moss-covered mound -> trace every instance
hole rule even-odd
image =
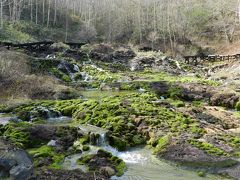
[[[127,147],[134,146],[146,143],[146,140],[149,140],[151,133],[157,131],[164,133],[170,132],[176,134],[187,132],[190,134],[202,134],[203,130],[199,127],[197,122],[190,118],[179,113],[170,110],[162,106],[157,96],[153,94],[149,93],[145,93],[141,94],[137,93],[127,95],[119,96],[114,96],[103,99],[99,101],[91,100],[79,104],[76,110],[73,115],[74,121],[76,123],[82,123],[80,124],[89,123],[101,127],[105,128],[111,132],[109,139],[112,146],[116,147],[120,150],[123,150]]]
[[[126,169],[126,165],[124,161],[115,156],[114,156],[110,153],[100,149],[101,150],[98,150],[97,154],[85,155],[81,157],[78,161],[78,164],[87,166],[90,171],[103,171],[110,177],[114,175],[119,176],[123,175]]]

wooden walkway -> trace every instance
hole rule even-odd
[[[52,41],[43,41],[41,42],[24,43],[21,43],[17,44],[6,42],[0,42],[0,47],[4,47],[8,49],[23,49],[31,51],[41,51],[48,50],[52,44],[56,43]],[[66,42],[65,44],[69,45],[72,48],[79,48],[87,43],[78,43]]]
[[[225,61],[240,60],[240,54],[237,54],[233,55],[216,55],[200,56],[184,56],[185,63],[195,65],[197,65],[204,62],[212,62]]]

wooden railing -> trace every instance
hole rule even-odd
[[[8,49],[10,49],[15,48],[28,50],[33,51],[38,51],[45,50],[49,48],[50,48],[51,45],[55,43],[56,42],[50,41],[44,41],[40,42],[36,42],[26,43],[21,43],[17,44],[8,42],[0,42],[0,47],[4,47]],[[80,43],[66,42],[65,44],[69,45],[72,48],[79,48],[87,43]]]
[[[237,54],[233,55],[216,55],[200,56],[184,56],[185,63],[190,64],[197,65],[204,62],[212,62],[223,61],[240,60],[240,54]]]

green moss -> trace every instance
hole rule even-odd
[[[240,111],[240,102],[238,102],[235,107],[236,109],[236,110]]]
[[[86,145],[85,144],[82,148],[83,151],[89,151],[90,149],[90,147]]]
[[[160,72],[152,70],[151,71],[139,72],[127,72],[128,76],[134,77],[137,79],[140,77],[146,81],[150,82],[154,82],[163,81],[170,83],[174,83],[178,82],[183,83],[197,83],[205,85],[216,86],[220,85],[219,82],[214,81],[212,80],[208,80],[202,77],[185,76],[177,75],[179,76],[169,74],[164,72]]]
[[[30,155],[37,157],[50,157],[54,155],[54,152],[52,147],[48,146],[42,146],[39,148],[31,149],[28,151]]]
[[[198,174],[199,177],[205,177],[206,175],[206,173],[202,171],[199,171]]]
[[[71,82],[71,77],[70,79],[69,75],[66,74],[55,68],[52,68],[50,71],[53,75],[62,80],[66,82]]]
[[[206,153],[217,156],[228,156],[228,154],[224,151],[222,149],[218,148],[211,144],[206,142],[202,142],[197,140],[189,140],[188,143],[196,147],[205,151]]]
[[[166,133],[171,132],[175,133],[188,132],[192,134],[202,135],[205,132],[199,127],[199,123],[189,117],[177,112],[172,111],[155,103],[159,99],[156,95],[149,93],[134,93],[130,94],[126,94],[102,98],[101,101],[91,100],[80,103],[77,107],[75,112],[73,113],[74,123],[79,124],[89,123],[109,130],[111,133],[110,143],[115,147],[122,150],[129,146],[135,146],[144,143],[144,139],[148,139],[138,132],[137,126],[134,118],[141,117],[141,121],[145,123],[145,125],[153,128],[160,128],[165,129]]]
[[[28,131],[25,130],[31,126],[31,124],[22,122],[17,124],[11,123],[7,125],[2,128],[4,132],[3,131],[3,136],[8,140],[12,142],[12,143],[18,147],[23,148],[29,148],[27,147],[31,146],[31,141],[29,139],[29,135]]]
[[[168,90],[168,96],[173,99],[176,99],[180,97],[182,93],[182,89],[178,87],[172,86],[170,86]]]
[[[177,107],[185,107],[185,103],[184,102],[180,100],[176,100],[172,99],[171,100],[170,98],[166,100],[170,103],[170,105]]]
[[[5,111],[9,108],[8,107],[7,105],[0,104],[0,113],[2,113],[7,112]]]
[[[139,135],[134,135],[133,137],[133,141],[135,145],[140,145],[145,144],[145,139]]]
[[[55,154],[52,158],[53,163],[50,165],[49,164],[49,168],[57,169],[61,169],[62,168],[61,165],[63,163],[65,156],[66,155],[60,154]]]
[[[50,158],[51,160],[50,164],[48,166],[49,168],[60,169],[61,169],[61,164],[63,161],[65,157],[63,154],[60,154],[56,153],[53,147],[50,147],[45,145],[38,148],[28,150],[29,154],[33,156],[34,156],[34,165],[37,167],[41,166],[41,165],[40,161],[45,158]]]
[[[123,175],[126,170],[127,166],[126,168],[126,165],[124,161],[121,161],[116,167],[117,174],[116,175],[116,176],[120,176],[119,177]]]
[[[118,138],[118,137],[113,136],[109,138],[110,144],[112,146],[116,148],[120,151],[122,151],[126,150],[127,144],[122,138]]]
[[[23,109],[23,110],[18,111],[17,113],[17,117],[22,120],[25,121],[30,121],[30,111],[28,110]]]
[[[171,136],[167,135],[165,136],[164,136],[158,139],[157,145],[154,149],[154,154],[157,154],[165,152],[167,145],[169,145],[170,141],[170,137]]]
[[[96,67],[92,65],[85,65],[84,67],[83,65],[82,71],[87,73],[88,75],[92,76],[93,80],[101,82],[112,82],[116,81],[121,78],[120,77],[118,74],[112,73],[110,71],[101,69],[101,68]]]
[[[199,107],[203,106],[203,103],[205,102],[199,101],[194,101],[192,102],[193,106]]]
[[[36,102],[23,105],[21,105],[12,109],[12,112],[17,114],[17,115],[21,120],[28,121],[30,120],[30,112],[39,107],[41,107],[55,111],[60,112],[62,115],[67,116],[72,116],[73,112],[79,107],[77,106],[83,102],[83,100],[79,99],[75,99],[77,100],[66,100],[50,101],[52,100],[44,101],[38,101]]]
[[[83,155],[82,157],[77,160],[77,163],[80,165],[85,165],[92,159],[94,155]]]
[[[84,136],[79,139],[80,144],[85,145],[89,142],[89,136]]]

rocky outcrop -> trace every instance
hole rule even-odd
[[[57,43],[55,43],[51,45],[50,49],[53,51],[65,51],[71,48],[70,47],[70,46],[61,42]]]
[[[198,84],[198,83],[183,83],[178,86],[182,89],[181,98],[187,101],[202,100],[208,100],[212,96],[214,92],[214,88],[210,86]]]
[[[170,144],[166,147],[165,151],[161,155],[161,157],[167,160],[169,160],[186,166],[208,168],[221,168],[230,167],[235,165],[239,163],[236,161],[230,158],[223,156],[210,155],[208,154],[204,151],[199,148],[193,146],[183,140],[178,141],[170,142]]]
[[[66,150],[73,145],[74,142],[81,134],[78,133],[78,128],[71,127],[65,126],[60,127],[43,125],[35,125],[28,129],[29,133],[29,139],[37,141],[37,140],[41,140],[45,142],[49,142],[50,141],[55,140],[57,147],[59,151],[64,151]]]
[[[137,57],[133,59],[130,63],[130,67],[131,71],[141,71],[145,69],[146,68],[152,68],[156,67],[155,68],[161,64],[158,64],[162,62],[160,60],[160,62],[156,59],[153,57]]]
[[[9,178],[15,180],[27,180],[31,179],[34,175],[34,171],[32,159],[29,156],[24,150],[18,149],[15,148],[6,141],[2,139],[0,139],[0,179],[3,178]]]
[[[93,59],[98,60],[105,62],[116,62],[125,63],[129,61],[131,59],[136,56],[136,55],[132,49],[128,46],[124,45],[115,45],[117,46],[106,44],[97,44],[99,45],[94,45],[90,53],[90,57]]]
[[[234,93],[217,93],[213,95],[210,99],[210,104],[214,106],[221,106],[229,108],[235,108],[235,106],[239,100],[239,97]]]

